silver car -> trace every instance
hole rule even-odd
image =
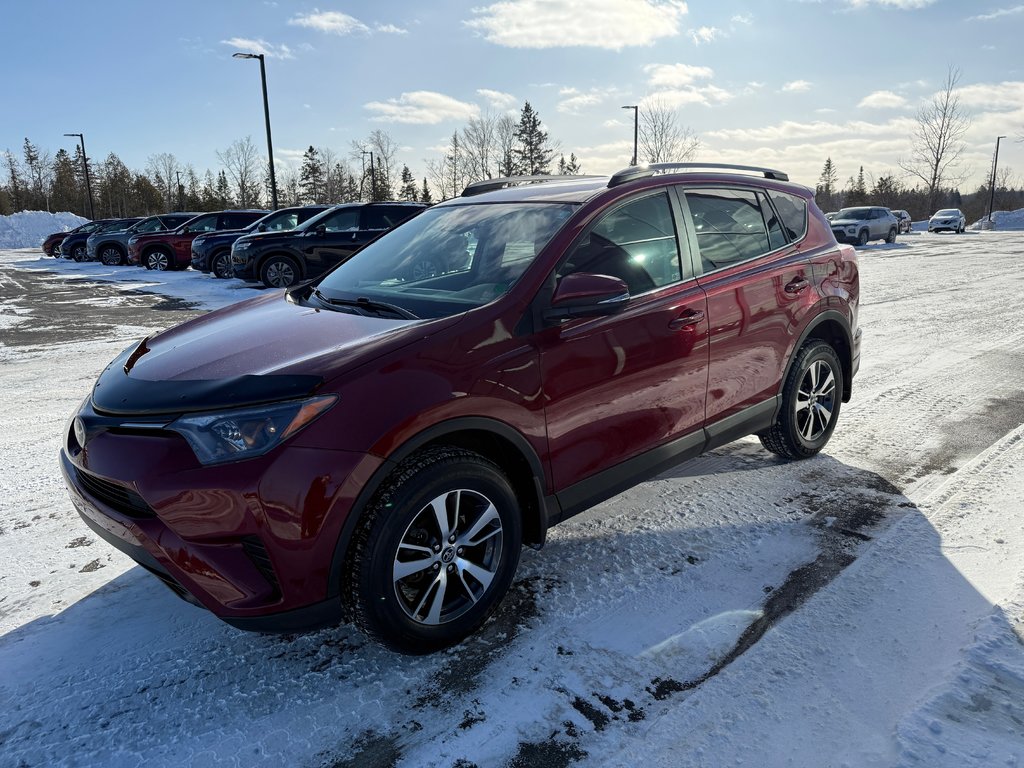
[[[864,245],[870,241],[883,239],[888,243],[894,243],[899,230],[899,225],[896,218],[888,208],[877,206],[842,208],[829,222],[837,242]]]

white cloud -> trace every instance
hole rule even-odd
[[[907,102],[905,98],[889,90],[876,91],[864,97],[858,104],[858,108],[894,109],[906,106]]]
[[[690,30],[689,35],[696,45],[713,42],[717,38],[725,35],[721,29],[714,27],[703,26],[696,29]]]
[[[322,12],[315,8],[312,13],[296,16],[288,20],[288,25],[310,28],[321,32],[339,35],[347,35],[355,33],[369,33],[369,27],[353,17],[337,11],[326,11]]]
[[[401,94],[400,98],[379,102],[369,102],[363,106],[376,114],[370,120],[412,124],[437,124],[447,120],[466,120],[479,115],[479,109],[477,105],[459,101],[446,95],[430,91],[416,91]]]
[[[692,86],[675,89],[666,89],[653,92],[644,97],[640,102],[642,106],[655,105],[676,108],[690,104],[697,104],[707,106],[724,103],[732,99],[734,95],[723,89],[712,85],[707,85],[698,87]]]
[[[707,67],[679,63],[675,64],[653,64],[647,65],[642,69],[648,76],[648,85],[653,88],[665,88],[670,89],[693,85],[695,82],[713,77],[713,70]]]
[[[628,47],[652,45],[657,39],[679,36],[680,23],[688,11],[686,3],[681,0],[590,0],[584,4],[576,0],[504,0],[485,7],[472,9],[476,18],[463,22],[466,26],[479,32],[490,42],[510,48],[540,48],[591,47],[618,50]]]
[[[973,16],[966,19],[969,21],[987,21],[1006,16],[1020,14],[1024,13],[1024,5],[1019,5],[1009,8],[999,9],[991,13]]]
[[[737,129],[726,129],[708,132],[706,136],[721,139],[731,144],[746,142],[762,144],[773,142],[788,142],[849,136],[862,138],[871,137],[903,137],[904,143],[917,124],[913,118],[895,118],[883,123],[873,123],[865,121],[850,121],[843,123],[816,121],[805,123],[794,121],[784,121],[776,125]]]
[[[781,89],[784,92],[804,92],[809,90],[813,84],[808,81],[804,80],[796,80],[784,84]]]
[[[747,26],[751,25],[753,22],[753,15],[748,13],[746,14],[737,14],[732,16],[730,20],[733,24],[739,24]]]
[[[262,54],[267,58],[275,59],[294,59],[293,54],[287,45],[275,45],[261,39],[252,39],[236,37],[225,40],[221,40],[222,44],[235,48],[238,52]]]
[[[383,33],[403,35],[408,34],[408,30],[396,26],[392,24],[376,24],[374,28],[377,31]]]
[[[999,111],[1019,108],[1024,102],[1024,81],[1005,81],[1000,83],[971,85],[960,88],[956,91],[962,105]]]
[[[490,89],[479,89],[475,92],[487,101],[490,106],[500,110],[506,110],[512,108],[517,105],[518,100],[514,95],[499,91]]]
[[[581,92],[574,88],[562,88],[559,95],[566,96],[556,107],[559,112],[567,114],[577,114],[583,109],[601,104],[617,92],[614,88],[602,89],[596,88],[586,92]]]
[[[938,0],[847,0],[849,6],[856,8],[862,8],[872,6],[877,6],[885,8],[894,8],[904,10],[911,10],[924,8],[933,4]]]

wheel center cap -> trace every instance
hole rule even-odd
[[[454,547],[448,547],[441,553],[441,561],[447,564],[450,563],[454,560],[456,552]]]

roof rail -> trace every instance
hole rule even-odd
[[[585,179],[604,178],[596,175],[524,175],[482,180],[469,184],[462,193],[461,197],[468,197],[520,184]]]
[[[782,181],[789,181],[789,175],[781,171],[760,167],[732,164],[701,162],[670,162],[668,163],[655,163],[647,165],[632,166],[615,173],[608,182],[608,187],[614,187],[637,179],[678,170],[701,169],[732,170],[761,173],[765,178]]]

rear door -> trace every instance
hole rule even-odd
[[[811,264],[800,249],[799,242],[806,231],[806,201],[794,195],[778,193],[778,200],[787,215],[781,218],[764,190],[740,186],[706,187],[677,187],[692,232],[697,282],[706,291],[710,341],[706,417],[711,446],[728,442],[741,434],[749,434],[752,422],[771,418],[788,357],[805,314],[817,301]]]
[[[324,228],[322,233],[314,233],[303,239],[302,245],[305,258],[307,271],[305,277],[309,278],[317,276],[344,260],[359,247],[360,206],[351,206],[333,211],[318,223]]]

